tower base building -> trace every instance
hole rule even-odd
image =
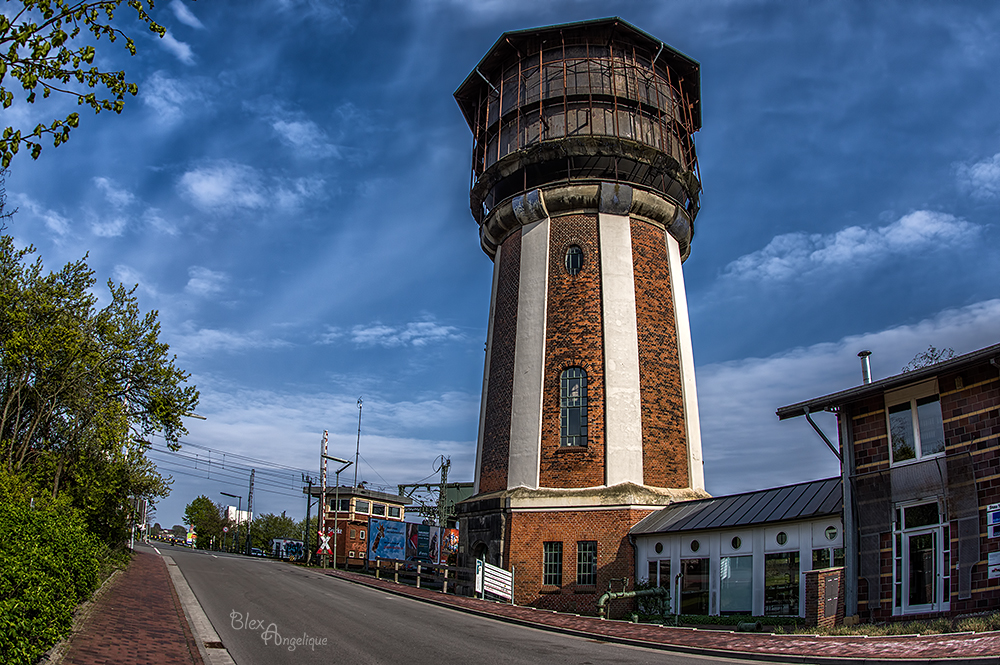
[[[513,571],[515,602],[594,615],[599,594],[628,586],[636,578],[628,530],[646,515],[674,501],[705,497],[693,355],[681,266],[689,254],[700,190],[692,134],[700,127],[699,64],[618,18],[505,33],[454,95],[474,133],[472,211],[480,227],[481,246],[494,264],[474,496],[460,504],[460,566],[479,558]]]

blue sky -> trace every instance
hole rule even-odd
[[[85,254],[99,277],[137,285],[142,307],[159,311],[165,340],[201,391],[204,421],[190,420],[187,452],[198,455],[198,469],[174,474],[173,493],[158,506],[158,522],[179,524],[185,504],[199,494],[246,493],[243,471],[228,457],[227,475],[207,477],[205,447],[301,469],[316,470],[321,432],[329,429],[331,455],[354,455],[359,395],[364,398],[359,477],[382,486],[428,477],[438,454],[451,457],[453,480],[472,480],[492,266],[481,250],[468,203],[471,135],[451,94],[503,31],[618,14],[702,64],[703,129],[696,137],[705,194],[685,274],[695,352],[708,491],[723,494],[837,474],[836,460],[805,422],[777,423],[775,408],[859,384],[858,350],[870,348],[875,378],[892,375],[929,344],[965,353],[999,341],[1000,261],[996,221],[1000,203],[1000,40],[1000,5],[978,2],[525,2],[520,0],[352,2],[273,0],[250,2],[158,2],[154,15],[169,31],[163,41],[133,26],[139,54],[130,58],[119,44],[99,52],[105,67],[124,68],[141,89],[120,116],[85,114],[66,146],[46,147],[39,161],[15,157],[7,183],[9,200],[20,209],[9,230],[20,244],[33,243],[50,268]],[[305,513],[295,473],[260,472],[255,512]],[[4,122],[31,126],[75,109],[73,101],[52,99],[4,110]]]

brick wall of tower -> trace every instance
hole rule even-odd
[[[486,401],[486,411],[480,467],[480,493],[503,490],[507,488],[509,450],[518,303],[520,264],[521,234],[519,229],[505,240],[500,251],[500,263],[494,307],[493,331]]]
[[[592,616],[597,614],[597,601],[614,579],[613,590],[621,591],[621,579],[628,577],[630,590],[635,579],[633,548],[628,540],[628,530],[653,510],[618,509],[577,511],[569,509],[555,512],[513,512],[509,519],[509,547],[505,562],[508,568],[514,570],[514,591],[516,604]],[[577,544],[581,541],[597,541],[597,584],[592,586],[577,586]],[[562,585],[543,585],[543,542],[563,542]],[[632,611],[633,603],[630,599],[610,602],[611,618],[626,616]]]
[[[632,219],[631,235],[637,319],[642,419],[644,485],[680,488],[689,486],[688,456],[684,406],[676,324],[669,270],[665,231],[648,223]]]
[[[552,218],[550,229],[549,262],[543,403],[541,431],[540,487],[591,487],[603,485],[605,480],[604,447],[603,369],[604,365],[602,330],[601,275],[597,225],[597,216],[593,214],[579,214]],[[580,366],[587,372],[588,388],[588,445],[584,447],[561,447],[560,398],[560,375],[566,368]],[[579,246],[583,252],[583,267],[577,275],[570,275],[565,267],[566,250],[573,245]]]

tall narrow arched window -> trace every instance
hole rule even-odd
[[[563,371],[560,378],[561,446],[587,446],[587,374],[581,367],[571,367]]]

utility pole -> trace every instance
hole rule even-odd
[[[357,403],[359,410],[359,416],[358,431],[356,453],[356,458],[354,464],[355,468],[354,475],[354,481],[353,486],[357,488],[357,479],[358,463],[360,444],[361,422],[363,401],[361,397],[359,397]]]
[[[442,457],[442,462],[440,470],[441,474],[441,480],[439,490],[438,510],[439,514],[439,526],[442,530],[447,528],[447,517],[448,513],[447,498],[447,483],[448,473],[450,466],[450,458]]]
[[[310,563],[312,554],[309,548],[309,530],[311,527],[310,513],[312,500],[311,497],[311,490],[313,482],[313,479],[309,476],[302,474],[302,480],[308,484],[307,501],[307,509],[306,522],[304,532],[304,551],[306,554],[306,566]]]
[[[248,507],[247,533],[246,542],[246,554],[250,556],[252,552],[251,537],[251,533],[253,509],[253,487],[254,483],[255,469],[251,469],[251,472],[249,482]]]
[[[320,477],[321,488],[320,497],[320,504],[318,516],[318,533],[321,538],[326,534],[325,526],[326,504],[326,479],[328,431],[324,430],[321,443],[321,454]],[[318,551],[321,557],[321,567],[327,568],[327,554],[321,551]]]
[[[339,503],[339,475],[350,466],[353,462],[324,454],[324,461],[327,459],[340,463],[344,465],[335,472],[336,478],[336,485],[334,511],[335,516],[334,535],[333,558],[333,565],[335,570],[337,567],[337,550],[340,506]]]

